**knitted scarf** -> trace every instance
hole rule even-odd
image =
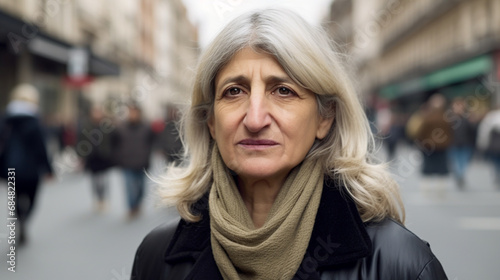
[[[215,144],[212,154],[213,182],[209,195],[211,238],[213,253],[216,263],[224,279],[292,279],[301,264],[309,242],[321,196],[323,185],[323,176],[321,164],[316,161],[306,160],[293,169],[289,174],[277,196],[264,225],[260,228],[256,229],[236,185],[222,159]]]

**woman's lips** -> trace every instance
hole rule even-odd
[[[278,143],[272,140],[264,139],[245,139],[240,141],[239,140],[238,144],[246,147],[249,148],[259,149],[272,147],[278,145]]]

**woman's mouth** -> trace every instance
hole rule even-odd
[[[263,149],[271,147],[278,145],[278,143],[272,140],[266,139],[245,139],[240,141],[239,140],[238,144],[247,148],[254,149]]]

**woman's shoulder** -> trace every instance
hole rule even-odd
[[[164,269],[165,264],[164,261],[164,254],[174,235],[180,219],[177,218],[171,221],[161,224],[147,234],[142,241],[137,250],[134,261],[132,272],[132,279],[157,279]]]
[[[391,219],[387,218],[379,222],[372,222],[368,223],[366,229],[372,241],[373,251],[371,263],[379,263],[385,268],[391,268],[388,270],[397,271],[401,276],[405,275],[404,279],[447,279],[441,264],[431,250],[430,245],[401,224]]]
[[[161,250],[165,251],[166,247],[170,242],[180,221],[180,218],[177,218],[171,221],[166,222],[158,226],[149,232],[144,238],[138,250],[146,251]],[[149,254],[154,252],[144,252],[149,255]]]

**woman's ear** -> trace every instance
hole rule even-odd
[[[329,110],[333,112],[329,117],[324,117],[320,115],[319,120],[318,128],[316,134],[316,138],[321,140],[325,137],[326,137],[332,126],[335,118],[336,108],[336,104],[332,102],[329,106]]]
[[[333,123],[335,116],[331,116],[333,117],[327,118],[320,117],[320,120],[316,134],[316,138],[321,140],[322,139],[328,134]]]
[[[208,117],[207,121],[207,125],[209,129],[211,135],[214,140],[215,138],[215,133],[214,120],[214,116],[212,115]]]

